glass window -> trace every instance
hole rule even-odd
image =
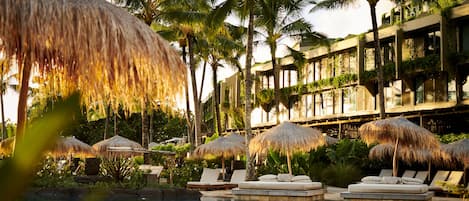
[[[342,62],[343,60],[342,65],[341,74],[347,74],[351,73],[350,66],[350,60],[349,53],[347,52],[342,54],[343,57]]]
[[[462,23],[464,24],[460,27],[460,34],[461,48],[462,52],[464,52],[469,51],[469,24],[466,20],[466,23]]]
[[[298,84],[298,72],[294,70],[290,71],[290,85],[288,86],[294,86]]]
[[[288,82],[287,77],[288,79],[287,75],[288,77],[288,72],[283,70],[280,70],[279,75],[279,86],[280,88],[284,88]]]
[[[374,49],[372,48],[365,48],[365,71],[370,71],[375,69],[374,53]]]
[[[329,68],[328,64],[328,60],[327,58],[323,58],[321,61],[321,66],[320,79],[325,79],[329,78],[329,73],[331,72],[328,72],[328,68]]]
[[[315,65],[314,66],[314,81],[317,81],[321,79],[320,72],[321,74],[321,63],[318,61],[314,62]]]
[[[357,64],[356,55],[356,51],[354,50],[350,53],[349,58],[349,63],[350,73],[356,74],[358,71]]]
[[[463,88],[462,98],[465,99],[469,99],[469,77],[468,75],[466,78],[468,81],[466,81],[462,88]]]
[[[435,100],[435,94],[434,79],[428,79],[425,81],[424,88],[425,102],[434,102]]]
[[[356,98],[356,92],[355,88],[344,88],[343,91],[342,98],[343,96],[343,113],[349,113],[357,111]]]
[[[402,104],[402,81],[400,80],[396,80],[398,81],[393,81],[389,83],[389,87],[385,87],[385,94],[386,104],[386,108],[392,108],[403,105]]]
[[[313,100],[313,96],[312,94],[308,94],[307,96],[306,94],[306,103],[305,101],[306,108],[305,106],[306,110],[305,113],[306,113],[306,117],[308,118],[314,116],[313,103],[314,105]]]
[[[304,84],[306,84],[311,83],[314,79],[314,63],[311,63],[306,66],[306,72],[304,78],[305,76],[305,80]]]
[[[274,89],[274,76],[269,76],[268,79],[268,84],[269,82],[268,88],[273,89]]]
[[[324,109],[323,114],[328,115],[333,114],[334,112],[334,97],[333,99],[334,94],[331,92],[324,92],[323,95],[323,101]]]
[[[323,107],[324,109],[323,102],[323,97],[321,93],[317,94],[315,94],[315,105],[314,109],[315,113],[315,116],[322,116],[323,114]]]
[[[456,84],[455,80],[450,80],[448,83],[448,101],[456,101]]]
[[[421,78],[417,78],[416,83],[416,101],[415,99],[416,104],[424,103],[424,80]]]

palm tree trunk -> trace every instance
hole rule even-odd
[[[280,122],[280,109],[279,105],[280,101],[280,95],[279,76],[279,70],[276,61],[276,53],[275,55],[276,49],[276,44],[272,43],[270,46],[271,52],[271,57],[274,74],[274,97],[276,113],[276,124],[279,124]]]
[[[27,116],[27,103],[29,84],[29,80],[31,72],[32,65],[30,55],[26,55],[23,57],[24,61],[22,70],[21,83],[19,97],[17,123],[17,130],[16,134],[15,147],[22,138],[24,136],[26,124]],[[19,65],[21,65],[21,60],[23,59],[19,59]]]
[[[1,92],[0,97],[1,112],[2,124],[2,140],[5,139],[6,139],[6,127],[5,122],[4,107],[4,103],[3,96],[5,91],[4,86],[4,82],[3,78],[4,74],[4,65],[2,62],[1,71],[1,78],[0,85],[1,83],[0,94]]]
[[[204,85],[205,75],[206,71],[207,61],[204,61],[202,72],[201,84],[199,94],[199,100],[203,99],[202,98],[203,89]]]
[[[109,124],[110,110],[110,105],[108,104],[106,108],[106,111],[105,126],[103,135],[103,139],[107,139],[108,136],[107,136],[109,128]]]
[[[253,137],[251,126],[251,114],[252,110],[251,99],[252,81],[251,74],[251,69],[253,54],[253,33],[254,26],[253,28],[254,16],[253,12],[250,8],[249,15],[248,30],[248,34],[246,62],[245,66],[246,70],[245,77],[245,122],[246,156],[246,170],[247,168],[246,180],[249,181],[256,180],[255,163],[254,157],[251,156],[250,151],[248,146],[249,142]],[[252,2],[249,1],[248,5],[252,5]]]
[[[377,1],[367,1],[369,2],[372,20],[372,24],[374,40],[375,52],[375,65],[378,71],[378,91],[380,118],[383,119],[385,118],[385,109],[384,88],[384,81],[383,68],[381,62],[381,57],[380,44],[378,30],[376,16],[376,5]]]
[[[193,42],[194,39],[192,35],[188,34],[187,36],[189,49],[189,57],[190,67],[192,86],[193,93],[193,97],[195,116],[194,120],[195,122],[195,128],[194,145],[197,146],[198,144],[198,138],[201,134],[201,121],[200,102],[198,98],[197,87],[197,86],[195,74],[195,70],[196,66],[195,66]]]
[[[114,114],[114,133],[113,131],[115,137],[117,134],[117,114]]]
[[[187,134],[188,140],[191,145],[191,149],[192,151],[195,147],[194,146],[195,144],[194,139],[192,134],[193,128],[193,122],[191,122],[190,111],[190,99],[188,91],[189,91],[189,85],[187,79],[185,81],[185,88],[186,108],[186,121],[188,126],[187,130]],[[184,64],[188,65],[187,64],[186,54],[186,40],[184,39],[180,39],[179,42],[180,47],[181,45],[182,51],[182,57]]]
[[[215,113],[216,122],[216,126],[214,126],[214,131],[220,135],[222,130],[221,129],[220,113],[219,100],[219,96],[217,88],[217,62],[214,62],[212,65],[212,73],[213,77],[212,82],[214,91],[213,102],[212,100]]]
[[[144,148],[148,148],[148,126],[147,109],[146,111],[147,106],[147,102],[145,99],[142,104],[141,118],[142,130],[142,141],[141,143]]]

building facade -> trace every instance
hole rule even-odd
[[[469,123],[469,59],[469,4],[465,3],[435,15],[423,5],[416,10],[407,8],[406,15],[397,14],[393,9],[390,15],[382,17],[384,24],[379,30],[381,52],[385,78],[385,104],[387,117],[402,115],[436,133],[465,132]],[[318,127],[331,135],[355,137],[361,124],[379,117],[377,84],[374,55],[373,36],[371,32],[356,36],[352,36],[333,43],[329,46],[312,48],[305,46],[300,47],[308,62],[305,66],[298,67],[290,56],[280,59],[281,70],[279,78],[281,87],[279,121],[287,121]],[[273,88],[274,84],[272,63],[256,64],[251,72],[255,77],[253,92],[255,94],[254,109],[251,115],[253,129],[259,131],[272,127],[276,122]],[[240,81],[229,80],[223,84],[220,104],[242,106]],[[228,123],[226,131],[239,130]],[[403,16],[411,19],[403,20],[396,20],[396,16]],[[238,75],[229,79],[239,79]],[[230,122],[229,116],[226,121]]]

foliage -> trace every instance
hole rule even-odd
[[[392,62],[385,64],[383,67],[384,80],[387,81],[394,79],[395,75],[395,64]],[[362,82],[366,82],[375,81],[377,80],[377,71],[375,68],[374,70],[366,71],[362,74],[360,78]]]
[[[101,172],[103,176],[105,176],[109,177],[113,179],[117,182],[122,182],[125,180],[130,180],[130,177],[138,168],[132,159],[121,157],[114,157],[110,158],[103,158],[102,161],[100,168],[100,172]]]
[[[338,88],[350,83],[353,82],[357,81],[357,75],[355,74],[343,74],[341,75],[326,79],[324,79],[310,83],[306,85],[306,89],[310,92],[314,92],[314,91],[322,89],[326,87],[331,87]]]
[[[62,161],[58,161],[48,156],[39,166],[41,167],[37,173],[34,181],[33,182],[33,186],[40,187],[73,187],[77,186],[73,179],[72,172],[70,168],[70,163],[62,163]]]
[[[403,75],[409,76],[416,73],[423,73],[427,74],[429,73],[433,73],[439,70],[440,57],[436,54],[432,54],[425,57],[417,58],[405,61],[402,62],[402,67]]]
[[[341,74],[343,75],[336,76],[331,78],[319,80],[305,85],[301,84],[280,89],[280,98],[284,103],[288,103],[290,104],[295,102],[299,100],[294,96],[308,92],[313,92],[329,87],[339,88],[347,84],[357,81],[357,74]],[[261,105],[264,104],[271,104],[274,99],[274,89],[264,89],[256,93],[256,97],[258,101]],[[290,102],[286,101],[290,99]]]
[[[436,135],[436,136],[442,144],[443,143],[447,144],[449,143],[464,139],[469,139],[469,133],[464,133],[458,134],[450,133],[452,134]]]
[[[329,185],[346,188],[348,185],[359,180],[362,176],[361,172],[359,168],[352,164],[342,163],[336,163],[338,164],[333,164],[329,166],[322,172],[322,176],[323,180],[322,181]]]
[[[311,179],[315,181],[322,181],[329,185],[342,186],[342,187],[360,179],[362,176],[362,170],[367,171],[371,166],[372,161],[368,160],[369,149],[364,142],[357,140],[342,139],[337,144],[326,147],[320,147],[307,153],[294,153],[291,159],[293,175],[304,174],[310,176]],[[287,172],[286,157],[287,156],[281,155],[277,152],[270,151],[267,155],[263,164],[258,168],[258,172],[260,175],[269,174],[275,174]]]
[[[232,126],[232,128],[239,129],[244,129],[244,108],[240,107],[236,108],[230,108],[230,111],[229,109],[228,114],[231,120]]]

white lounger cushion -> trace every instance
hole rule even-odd
[[[319,182],[272,182],[254,181],[251,181],[247,182],[242,182],[237,185],[241,189],[260,189],[279,190],[306,190],[321,189],[323,185]]]
[[[352,184],[348,186],[348,191],[354,193],[393,193],[414,194],[419,194],[424,193],[428,191],[428,185],[420,184],[422,185],[400,184],[367,184],[361,183],[363,184]]]

